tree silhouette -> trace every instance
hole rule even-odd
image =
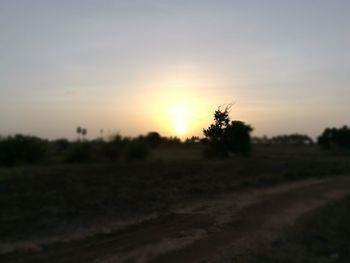
[[[76,130],[76,131],[78,135],[78,140],[80,140],[80,135],[82,131],[82,129],[79,125]]]
[[[324,148],[327,149],[332,148],[330,147],[335,146],[339,148],[350,149],[350,129],[346,126],[344,126],[340,128],[326,128],[323,132],[318,138],[318,144]]]
[[[241,121],[230,121],[229,113],[232,106],[233,105],[229,104],[223,109],[220,107],[215,111],[214,116],[214,123],[210,125],[207,129],[203,129],[203,133],[209,142],[209,148],[207,148],[205,154],[209,157],[227,157],[230,151],[231,152],[242,155],[248,156],[251,151],[250,132],[254,129],[250,126]]]
[[[229,150],[235,153],[238,153],[246,156],[250,155],[251,151],[251,141],[250,134],[253,130],[251,126],[247,125],[243,122],[239,121],[232,121],[230,125],[227,128],[225,132],[226,139],[228,146]]]
[[[153,147],[157,147],[162,141],[162,138],[158,132],[149,132],[145,137],[144,139]]]
[[[81,135],[82,133],[84,140],[85,138],[85,137],[87,134],[87,129],[83,128],[81,132]]]
[[[227,105],[223,111],[220,106],[215,112],[214,115],[214,123],[209,126],[208,129],[204,129],[203,132],[206,137],[212,142],[220,142],[224,141],[225,131],[228,127],[230,122],[229,113],[231,106],[232,105]]]
[[[84,139],[87,134],[87,129],[85,128],[81,128],[83,127],[78,126],[76,130],[76,131],[78,135],[78,140],[80,140],[80,135],[81,135],[83,139]]]

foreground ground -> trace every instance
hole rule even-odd
[[[247,263],[268,263],[272,262],[287,263],[325,263],[329,262],[346,263],[350,262],[350,196],[330,203],[303,216],[293,225],[286,228],[280,236],[272,242],[263,244],[256,251],[243,255],[232,257],[232,262]]]
[[[169,213],[125,227],[121,230],[68,242],[40,244],[35,242],[18,245],[15,252],[3,254],[0,258],[2,262],[232,262],[235,257],[256,250],[263,245],[277,239],[284,229],[295,222],[298,218],[315,209],[334,200],[340,199],[350,193],[350,177],[336,177],[324,179],[313,179],[300,182],[289,183],[267,188],[246,190],[233,194],[226,194],[205,202],[198,202],[184,207],[180,207]]]
[[[143,162],[70,166],[49,166],[0,169],[0,202],[2,210],[0,214],[0,262],[279,262],[294,262],[271,256],[276,250],[291,254],[297,253],[289,247],[297,238],[282,243],[286,230],[302,218],[307,217],[320,207],[341,199],[350,193],[350,170],[348,156],[328,156],[312,149],[293,151],[275,151],[271,149],[249,159],[235,158],[227,161],[175,160],[168,161],[158,160]],[[339,252],[329,252],[332,259],[339,259]],[[268,244],[275,244],[277,239],[279,246],[269,247]],[[319,262],[300,260],[297,262]]]

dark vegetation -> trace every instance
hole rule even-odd
[[[334,148],[350,150],[350,129],[346,126],[344,126],[340,128],[329,128],[325,129],[323,133],[318,137],[318,142],[323,148],[328,149]]]
[[[24,135],[19,135],[4,137],[0,137],[0,166],[14,166],[26,164],[34,164],[43,163],[47,164],[72,163],[102,162],[139,159],[146,159],[150,157],[151,151],[159,147],[173,148],[174,147],[185,147],[186,143],[182,143],[177,137],[161,137],[157,132],[151,132],[146,135],[134,138],[124,137],[117,134],[106,140],[100,138],[93,140],[87,140],[85,137],[85,129],[76,141],[70,141],[66,139],[59,139],[51,141],[41,139],[37,137]],[[79,131],[83,128],[78,128]]]
[[[204,157],[228,157],[230,152],[246,156],[249,156],[251,151],[250,133],[253,129],[248,125],[243,122],[239,121],[230,121],[229,114],[231,105],[229,105],[223,110],[219,107],[214,114],[214,123],[209,126],[208,128],[203,130],[203,132],[209,142],[204,152]]]
[[[182,142],[179,138],[173,137],[162,137],[158,132],[150,132],[145,135],[141,135],[135,138],[125,137],[117,134],[106,140],[102,138],[103,130],[100,131],[101,137],[93,140],[86,140],[87,129],[79,126],[76,130],[78,137],[77,141],[69,141],[66,139],[61,139],[50,141],[31,136],[19,135],[4,137],[0,137],[0,165],[11,166],[22,164],[49,163],[56,163],[111,162],[123,160],[138,160],[150,158],[153,151],[160,148],[177,149],[202,148],[202,156],[206,158],[227,158],[233,155],[249,157],[251,154],[251,144],[268,146],[275,145],[313,146],[314,142],[309,136],[300,134],[280,135],[269,138],[265,136],[260,138],[258,137],[251,138],[250,134],[254,129],[250,126],[239,120],[231,121],[229,116],[231,105],[227,105],[223,110],[220,106],[214,113],[214,123],[210,125],[207,129],[203,129],[204,138],[194,137],[189,138]],[[350,129],[346,126],[339,128],[328,128],[319,136],[317,141],[320,146],[325,149],[343,149],[350,150]]]
[[[350,170],[349,156],[321,150],[308,136],[294,134],[274,137],[268,140],[251,140],[250,135],[252,128],[241,121],[231,121],[229,117],[229,107],[215,111],[213,124],[203,131],[206,138],[192,137],[183,142],[175,137],[163,137],[155,131],[135,138],[124,137],[117,134],[106,140],[101,137],[91,141],[86,138],[87,130],[81,127],[77,129],[78,139],[74,141],[63,139],[50,141],[31,136],[18,135],[0,138],[0,239],[15,240],[65,231],[69,231],[68,227],[75,224],[81,227],[92,224],[102,218],[111,220],[135,216],[148,213],[166,211],[174,205],[191,200],[208,198],[212,195],[244,187],[269,185],[291,180],[298,180],[311,177],[347,174]],[[344,127],[339,129],[327,129],[318,139],[319,144],[325,148],[340,147],[347,147],[349,140],[349,129]],[[227,160],[218,160],[204,161],[200,159],[204,152],[204,157],[223,157]]]
[[[270,138],[266,136],[260,137],[256,137],[252,138],[252,143],[254,144],[269,145],[310,145],[314,143],[314,141],[308,135],[300,134],[284,134],[286,135],[282,135],[274,136]]]
[[[18,164],[33,163],[40,162],[46,157],[47,149],[48,142],[44,140],[37,137],[31,136],[15,135],[17,136],[10,136],[6,138],[0,138],[0,165],[5,165],[10,166]]]
[[[250,256],[250,259],[238,262],[285,263],[313,262],[322,263],[331,262],[346,263],[350,262],[350,196],[342,200],[334,202],[324,207],[319,209],[311,214],[302,218],[292,227],[287,230],[284,236],[277,241],[261,250],[261,251]]]

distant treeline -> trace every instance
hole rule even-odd
[[[269,145],[309,145],[314,144],[314,142],[311,137],[307,135],[299,134],[288,134],[284,135],[281,135],[270,137],[265,136],[261,137],[253,137],[252,139],[252,143],[254,144]]]
[[[137,137],[124,137],[118,134],[112,136],[107,139],[103,137],[90,140],[80,136],[75,140],[71,141],[66,139],[48,140],[39,138],[34,136],[18,135],[4,137],[0,137],[0,165],[13,166],[13,165],[43,162],[65,163],[110,161],[144,159],[149,157],[152,151],[157,148],[163,148],[180,147],[187,149],[194,145],[202,146],[203,150],[203,157],[221,157],[226,156],[229,151],[238,154],[248,155],[250,151],[250,144],[267,145],[312,145],[316,143],[308,136],[300,134],[281,135],[272,137],[256,137],[250,138],[247,134],[251,128],[243,123],[235,121],[225,129],[217,129],[218,126],[212,125],[206,131],[209,135],[208,131],[213,132],[208,136],[202,138],[194,136],[183,141],[176,137],[163,137],[157,132],[150,132],[145,135],[141,135]],[[325,149],[350,149],[350,129],[346,126],[339,128],[328,128],[317,138],[317,144]]]
[[[92,140],[88,140],[83,136],[74,141],[70,141],[64,138],[55,140],[48,140],[37,137],[18,134],[13,136],[0,137],[0,165],[5,165],[10,166],[18,164],[31,163],[37,163],[48,159],[55,162],[80,162],[118,160],[146,159],[150,154],[152,149],[159,147],[170,147],[182,145],[181,139],[174,137],[162,137],[156,132],[150,132],[146,135],[141,135],[135,138],[129,137],[124,137],[118,134],[112,136],[107,139],[99,138]]]

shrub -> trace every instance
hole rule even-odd
[[[122,152],[125,147],[126,141],[118,134],[116,135],[115,135],[109,140],[111,141],[104,142],[102,148],[102,155],[106,158],[110,160],[115,160],[120,158],[122,154]]]
[[[127,160],[139,159],[143,159],[147,158],[150,154],[150,149],[149,145],[145,142],[140,140],[134,140],[127,145],[125,153],[125,156]]]
[[[91,160],[91,144],[88,142],[78,142],[71,144],[71,146],[69,148],[66,156],[65,159],[66,162],[73,162],[71,163],[78,162],[86,162]]]
[[[66,151],[69,147],[70,143],[67,139],[61,138],[62,139],[58,139],[51,142],[52,146],[54,152],[60,154]]]
[[[46,158],[47,148],[47,142],[37,137],[20,135],[15,135],[14,137],[10,136],[5,138],[0,139],[0,164],[9,166],[14,165],[18,163],[36,163],[41,161]]]

